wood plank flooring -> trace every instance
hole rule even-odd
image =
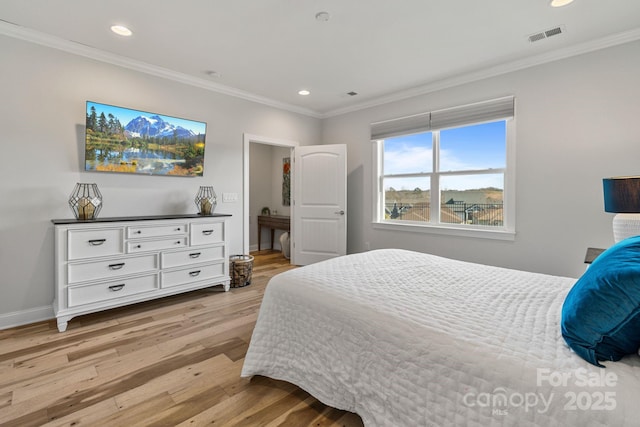
[[[75,318],[70,321],[66,332],[60,334],[53,320],[0,331],[0,426],[197,426],[204,425],[227,426],[273,426],[362,427],[362,421],[357,415],[326,406],[296,386],[264,377],[240,378],[240,372],[266,284],[273,275],[294,267],[277,251],[254,252],[255,259],[251,285],[226,292],[202,290]]]

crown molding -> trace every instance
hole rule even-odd
[[[227,86],[216,83],[190,75],[111,53],[89,46],[50,35],[30,29],[5,21],[0,20],[0,34],[56,49],[95,60],[170,80],[207,90],[288,111],[316,118],[321,118],[320,114],[312,110],[285,103]]]
[[[473,82],[544,64],[571,57],[639,40],[640,36],[640,28],[635,29],[561,49],[530,57],[485,68],[451,77],[399,92],[380,97],[344,108],[337,109],[323,113],[320,118],[328,118],[394,102]]]
[[[414,97],[492,77],[607,48],[639,40],[640,36],[640,28],[620,33],[538,55],[490,67],[480,69],[384,96],[377,97],[368,101],[325,112],[320,112],[285,103],[193,76],[107,52],[85,45],[26,28],[0,19],[0,34],[38,44],[114,65],[234,97],[319,119],[324,119]]]

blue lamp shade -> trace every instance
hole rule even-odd
[[[640,213],[640,176],[632,176],[628,177],[612,177],[603,179],[604,203],[606,212],[617,213]]]
[[[619,177],[603,178],[604,203],[605,211],[618,214],[614,218],[613,223],[614,239],[616,243],[629,237],[640,235],[640,176],[627,176],[623,177]]]

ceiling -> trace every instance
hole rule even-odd
[[[195,85],[318,117],[325,117],[585,52],[640,39],[640,0],[580,0],[561,8],[551,8],[548,0],[157,0],[112,0],[98,1],[76,0],[0,0],[0,34],[17,37]],[[564,33],[531,43],[528,36],[561,26]],[[109,29],[114,24],[127,25],[134,33],[127,39],[113,34]],[[328,12],[329,20],[315,19],[318,12]],[[298,96],[299,89],[309,89],[311,95]]]

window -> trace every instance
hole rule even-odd
[[[513,237],[514,223],[512,142],[513,96],[480,103],[372,124],[372,138],[376,146],[377,174],[374,221],[381,226],[422,228],[428,231],[508,239]]]

